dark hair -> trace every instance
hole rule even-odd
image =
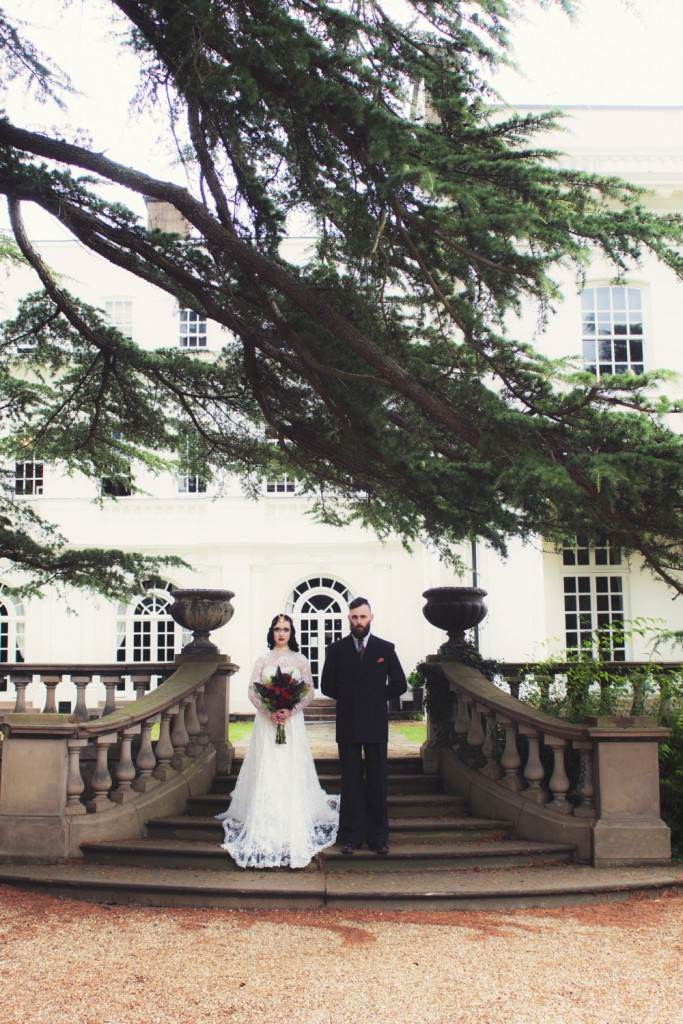
[[[282,617],[289,623],[291,631],[288,643],[289,649],[295,652],[299,652],[299,646],[296,637],[296,632],[294,623],[291,617],[285,614],[283,615],[278,614],[274,616],[268,629],[266,641],[269,649],[275,648],[274,627],[280,618]]]
[[[364,597],[357,597],[351,601],[349,605],[349,610],[352,610],[363,605],[367,605],[370,609],[371,607],[369,600]]]

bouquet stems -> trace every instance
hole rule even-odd
[[[276,738],[276,744],[282,744],[286,743],[286,735],[285,730],[284,723],[280,723],[277,725]]]

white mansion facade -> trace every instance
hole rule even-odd
[[[101,546],[179,556],[194,568],[168,572],[166,589],[138,595],[130,604],[117,605],[89,593],[51,594],[17,603],[1,591],[11,580],[11,565],[0,563],[0,663],[92,663],[171,661],[182,644],[181,631],[168,616],[170,588],[188,586],[234,590],[234,619],[213,637],[241,668],[233,682],[232,712],[251,712],[246,696],[249,669],[264,647],[269,617],[283,610],[292,614],[315,673],[320,669],[326,643],[345,632],[348,601],[361,594],[373,601],[376,633],[394,641],[407,671],[445,639],[421,616],[422,592],[431,586],[472,584],[472,572],[459,579],[424,545],[407,552],[396,538],[383,542],[359,527],[337,529],[318,523],[307,515],[307,501],[288,479],[268,481],[258,502],[244,496],[238,480],[224,479],[207,485],[202,479],[148,474],[136,476],[137,494],[99,498],[100,483],[29,461],[15,466],[15,490],[78,546]],[[489,614],[479,630],[482,654],[507,661],[539,660],[581,643],[589,629],[618,619],[659,618],[671,628],[683,629],[683,614],[667,588],[607,543],[589,548],[581,541],[559,552],[539,540],[526,546],[513,539],[507,561],[480,544],[475,554],[478,583],[488,591]],[[514,329],[548,356],[572,355],[597,372],[639,372],[661,367],[683,372],[683,286],[670,271],[648,258],[617,286],[612,268],[598,260],[588,269],[582,290],[568,272],[563,283],[565,299],[543,333],[538,332],[533,308]],[[567,165],[621,176],[653,191],[645,203],[660,211],[683,212],[683,108],[582,108],[566,108],[567,131],[543,142],[565,152]],[[113,323],[144,347],[179,345],[203,360],[222,347],[221,327],[177,306],[173,299],[70,241],[36,241],[37,248],[69,289],[105,311]],[[0,280],[0,319],[11,316],[21,295],[39,286],[33,271],[21,267]],[[648,656],[640,640],[613,652],[618,659]],[[663,649],[658,657],[680,657],[680,653]],[[463,548],[463,560],[471,565],[472,551]]]

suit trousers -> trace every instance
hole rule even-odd
[[[343,844],[361,845],[365,841],[370,848],[378,848],[388,844],[387,779],[387,742],[379,743],[338,743],[342,782],[338,841]]]

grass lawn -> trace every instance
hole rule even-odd
[[[420,745],[426,741],[426,721],[417,721],[411,721],[389,722],[390,734],[397,734],[406,739],[418,745]]]
[[[229,738],[232,743],[242,742],[248,739],[253,729],[253,720],[230,722],[228,732]]]

